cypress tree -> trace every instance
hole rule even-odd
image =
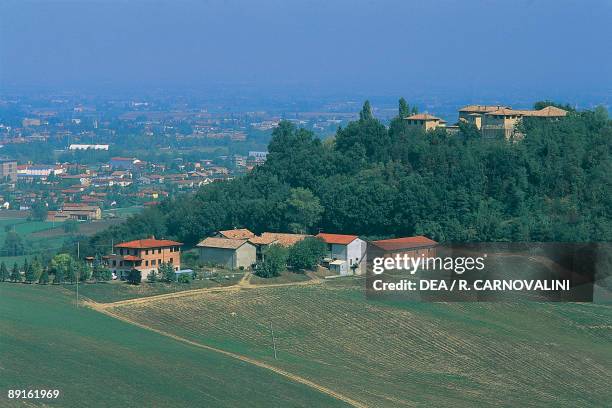
[[[16,282],[21,282],[21,276],[18,265],[15,261],[10,277],[11,281]]]
[[[39,284],[48,284],[49,282],[49,276],[47,268],[44,268],[38,281]]]
[[[3,282],[9,279],[9,273],[4,262],[1,262],[0,265],[0,281]]]

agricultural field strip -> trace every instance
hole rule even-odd
[[[90,300],[85,303],[93,307],[97,310],[103,308],[111,308],[121,306],[136,304],[144,304],[157,301],[177,298],[186,297],[203,293],[220,292],[231,292],[246,289],[272,288],[276,287],[295,286],[317,285],[323,282],[319,279],[313,276],[312,279],[307,281],[281,283],[262,285],[253,285],[243,278],[240,282],[234,285],[222,287],[196,289],[150,296],[140,298],[130,299],[108,303],[98,303]]]
[[[335,293],[319,294],[316,305],[306,301],[321,291],[333,290],[330,285],[300,286],[301,295],[294,299],[291,294],[296,285],[285,285],[271,291],[226,291],[210,292],[205,296],[194,295],[193,300],[177,299],[140,305],[124,310],[112,311],[122,315],[135,316],[139,322],[165,330],[176,323],[175,307],[180,307],[186,320],[173,332],[200,342],[203,332],[216,345],[224,343],[220,340],[230,338],[248,347],[249,354],[259,358],[260,351],[267,347],[266,326],[258,323],[258,316],[265,315],[269,320],[278,322],[283,351],[290,365],[295,356],[305,363],[309,360],[313,366],[298,374],[329,384],[363,403],[375,405],[383,399],[409,405],[415,402],[406,387],[390,380],[390,376],[411,380],[416,387],[434,386],[438,375],[459,379],[447,389],[459,386],[464,396],[475,393],[493,405],[500,400],[486,391],[502,383],[508,392],[523,390],[540,401],[553,400],[563,404],[570,393],[578,392],[569,379],[585,377],[586,371],[594,378],[610,378],[610,373],[601,360],[592,360],[579,353],[560,353],[555,344],[549,345],[551,338],[536,340],[534,344],[516,339],[517,328],[522,334],[526,328],[516,325],[530,306],[515,305],[448,305],[454,314],[471,316],[478,319],[491,313],[499,314],[502,307],[510,313],[509,328],[504,321],[471,334],[473,327],[462,335],[465,323],[452,324],[445,318],[403,310],[392,310],[382,305],[366,305],[357,316],[354,312],[358,305],[353,302],[339,301]],[[533,319],[539,324],[561,317],[551,306],[542,305]],[[425,367],[428,375],[422,378],[417,370],[408,370],[397,363],[406,359],[405,350],[421,350],[410,357],[413,367]],[[370,382],[357,378],[338,384],[341,372],[359,372],[370,370]],[[209,332],[189,310],[199,310],[208,309],[206,327],[216,327],[216,333]],[[589,387],[599,399],[606,394],[602,381],[593,381]],[[291,322],[286,322],[286,316],[313,316],[321,317],[300,319],[300,328],[297,333]],[[352,346],[346,343],[346,338],[361,339],[368,343]],[[583,327],[570,319],[566,327],[583,332]],[[338,327],[344,327],[342,339],[331,336]],[[569,393],[560,397],[554,384],[561,386]],[[323,373],[317,367],[320,363],[329,367],[331,373]],[[239,311],[230,318],[236,323],[228,323],[228,310]],[[501,344],[491,341],[492,328]],[[542,384],[532,384],[534,373]],[[159,325],[147,318],[154,314]],[[295,367],[289,365],[282,368],[293,372]],[[495,361],[497,366],[489,366],[488,361]],[[471,381],[468,385],[458,385],[464,381]],[[456,361],[450,367],[445,361]],[[447,406],[450,401],[445,398],[443,405]],[[591,340],[603,340],[597,335]],[[393,324],[376,324],[380,321]],[[285,309],[278,308],[279,301]],[[378,348],[376,344],[389,346]]]
[[[216,352],[235,359],[263,368],[270,370],[295,382],[305,385],[357,408],[363,408],[368,407],[362,403],[330,389],[307,379],[261,361],[242,355],[213,347],[183,338],[174,334],[150,327],[122,316],[114,313],[110,310],[114,307],[136,304],[140,304],[195,295],[202,293],[239,291],[245,289],[291,286],[302,286],[322,283],[319,279],[311,276],[311,280],[303,282],[275,284],[267,285],[251,285],[248,281],[250,275],[246,275],[238,284],[232,286],[219,288],[207,288],[153,296],[137,299],[133,299],[105,304],[94,302],[90,300],[86,300],[84,304],[92,309],[100,312],[117,319],[136,326],[193,346]]]
[[[307,386],[322,393],[337,399],[357,408],[366,408],[367,406],[362,403],[330,389],[314,382],[279,368],[258,360],[242,355],[213,347],[203,344],[154,328],[145,325],[114,313],[107,307],[99,307],[100,304],[88,302],[87,305],[95,310],[122,321],[173,339],[186,344],[218,353],[271,371],[284,377],[290,380]]]

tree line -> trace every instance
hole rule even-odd
[[[8,281],[17,283],[22,282],[29,283],[50,284],[48,283],[57,284],[83,282],[105,282],[112,279],[112,272],[98,260],[91,265],[73,258],[70,254],[60,253],[51,258],[49,262],[45,264],[36,257],[30,263],[26,258],[21,266],[16,261],[9,271],[5,262],[0,262],[0,282]]]
[[[526,136],[523,141],[485,140],[475,128],[461,123],[459,134],[449,134],[443,127],[427,132],[409,126],[402,118],[416,111],[401,99],[397,115],[387,126],[373,116],[369,103],[365,103],[358,119],[337,130],[335,136],[322,141],[309,131],[284,121],[273,131],[267,162],[240,179],[205,186],[193,195],[172,198],[92,237],[86,250],[94,254],[97,248],[109,247],[111,239],[132,239],[155,235],[176,239],[190,246],[219,230],[243,226],[257,233],[271,231],[315,233],[319,231],[360,235],[371,238],[417,235],[425,235],[442,242],[511,241],[559,241],[570,242],[609,241],[612,237],[612,196],[610,187],[612,183],[612,122],[603,108],[579,112],[571,109],[567,117],[556,120],[525,118],[518,129]]]

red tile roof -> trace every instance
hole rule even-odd
[[[403,249],[415,248],[427,246],[434,246],[438,243],[424,236],[415,236],[413,237],[406,237],[390,239],[373,241],[370,243],[382,249],[389,251]]]
[[[247,239],[252,238],[256,235],[255,234],[249,230],[245,228],[243,229],[236,229],[219,231],[219,234],[226,238],[233,239]]]
[[[336,244],[347,245],[359,237],[355,235],[332,234],[326,233],[319,233],[316,237],[323,239],[326,243],[331,244]]]
[[[227,249],[237,249],[249,241],[246,240],[236,239],[213,237],[209,237],[197,244],[197,247],[205,247]]]
[[[122,256],[122,259],[126,261],[138,261],[142,260],[141,258],[136,256],[130,255],[124,255],[126,256]]]
[[[302,240],[310,236],[303,234],[281,233],[265,232],[260,235],[263,241],[267,240],[271,240],[277,243],[282,246],[289,247]],[[258,238],[257,236],[253,238]]]
[[[170,240],[161,240],[155,239],[149,238],[151,239],[144,239],[131,241],[122,243],[115,245],[115,247],[120,248],[133,248],[137,249],[152,248],[166,247],[175,246],[182,246],[182,243]]]
[[[441,119],[435,116],[428,114],[415,114],[405,118],[403,119],[410,120],[421,120],[425,121],[434,120],[441,120]]]

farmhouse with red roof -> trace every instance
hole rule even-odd
[[[354,235],[319,233],[316,237],[322,239],[327,245],[327,258],[325,263],[328,263],[330,271],[343,275],[354,274],[358,275],[365,272],[367,257],[366,258],[367,245],[365,241],[361,240],[358,236]]]
[[[372,241],[370,243],[368,250],[371,259],[378,257],[390,257],[398,254],[402,256],[405,254],[409,257],[415,258],[420,256],[431,257],[435,257],[438,243],[424,236],[415,236],[411,237],[406,237]]]
[[[109,267],[121,280],[126,279],[128,274],[131,269],[136,269],[140,271],[142,279],[146,279],[150,272],[158,272],[159,266],[163,263],[170,263],[176,272],[180,270],[181,256],[181,249],[182,243],[170,240],[160,240],[153,238],[143,239],[120,243],[114,246],[113,253],[108,257]]]

